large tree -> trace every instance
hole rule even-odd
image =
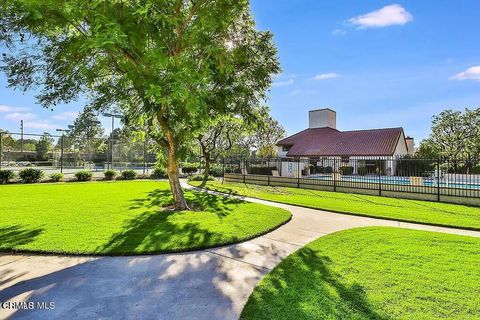
[[[188,144],[201,132],[212,115],[244,113],[252,105],[252,101],[261,102],[271,83],[273,74],[280,71],[271,33],[256,31],[250,13],[248,0],[51,0],[2,0],[0,4],[0,38],[10,53],[3,58],[6,64],[3,68],[11,86],[27,90],[36,84],[41,87],[38,101],[47,107],[76,99],[79,93],[86,92],[94,107],[119,106],[127,117],[148,127],[149,134],[166,150],[168,175],[176,209],[181,210],[188,208],[179,181],[179,162]],[[239,91],[243,97],[234,103],[230,102]],[[236,79],[234,91],[229,84]]]

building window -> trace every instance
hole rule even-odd
[[[350,160],[348,156],[342,156],[341,158],[341,162],[344,163],[349,163],[349,159]]]
[[[287,152],[290,150],[291,146],[282,146],[282,151]]]

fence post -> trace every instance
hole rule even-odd
[[[60,172],[63,173],[63,166],[64,150],[64,135],[63,133],[60,139],[61,139],[61,149],[60,166]]]
[[[225,177],[225,157],[223,157],[222,162],[222,185],[223,185]]]
[[[247,160],[245,159],[242,161],[244,162],[244,166],[243,170],[245,170],[241,173],[243,174],[243,181],[244,185],[246,183],[245,174],[247,171],[246,167],[247,165]],[[240,170],[242,171],[242,169]]]
[[[378,164],[378,175],[379,191],[379,196],[383,195],[382,194],[381,183],[381,165],[382,163],[379,157]]]
[[[440,202],[440,170],[440,160],[441,159],[437,158],[437,170],[436,174],[437,182],[437,201]]]
[[[147,153],[146,149],[147,141],[147,137],[146,134],[144,139],[143,154],[143,173],[145,176],[146,172],[146,163]]]
[[[2,169],[3,153],[3,131],[0,131],[0,170]]]
[[[332,175],[334,188],[334,192],[338,191],[337,190],[336,185],[336,175],[337,159],[335,158],[333,158],[333,166]]]

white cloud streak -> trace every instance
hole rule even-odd
[[[28,120],[35,119],[37,116],[35,114],[31,113],[25,113],[13,112],[15,113],[10,113],[5,116],[4,119],[8,120],[17,121],[24,120]]]
[[[293,78],[288,80],[280,81],[276,81],[271,85],[274,87],[279,87],[292,85],[294,82]]]
[[[15,107],[4,105],[0,105],[0,113],[8,113],[21,112],[29,110],[29,108],[19,107]]]
[[[461,81],[466,80],[473,80],[480,81],[480,66],[472,66],[464,71],[457,74],[449,78],[451,80],[457,80]]]
[[[336,29],[332,31],[332,35],[337,36],[342,36],[346,34],[348,32],[342,29]]]
[[[26,128],[37,129],[48,130],[52,130],[58,128],[62,127],[61,126],[56,124],[52,124],[48,122],[44,121],[27,121],[24,123],[24,127]]]
[[[399,4],[392,4],[371,12],[351,18],[347,21],[361,29],[385,27],[395,25],[403,25],[413,20],[412,14],[410,13]]]
[[[54,115],[52,118],[56,120],[71,120],[76,118],[78,114],[78,112],[74,112],[68,111],[60,114]]]
[[[318,80],[316,81],[331,79],[339,77],[339,74],[331,72],[329,73],[325,73],[316,75],[313,79],[314,80]]]

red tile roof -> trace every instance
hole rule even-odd
[[[404,136],[402,128],[373,129],[369,130],[343,131],[343,132],[327,127],[321,128],[310,128],[279,141],[277,146],[291,146],[286,156],[390,156],[394,154],[397,145],[400,138]]]

